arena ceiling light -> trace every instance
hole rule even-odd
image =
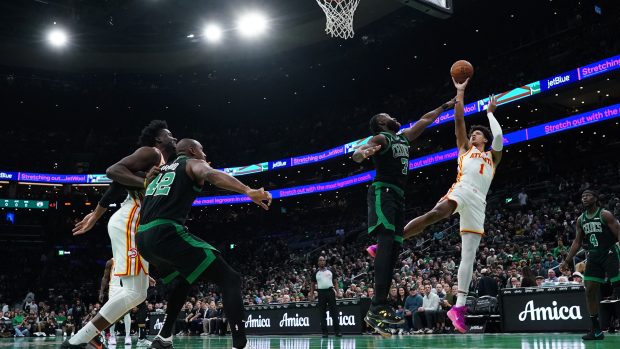
[[[65,30],[58,28],[54,28],[49,31],[47,35],[47,39],[50,45],[58,48],[66,46],[68,42],[68,35]]]
[[[223,31],[222,30],[218,25],[214,24],[211,24],[206,26],[203,32],[203,34],[206,40],[210,42],[219,42],[221,39],[223,35]]]
[[[258,36],[262,34],[266,31],[267,27],[267,21],[266,17],[262,14],[258,12],[253,12],[242,15],[237,22],[237,29],[239,30],[240,34],[246,37],[254,37]]]

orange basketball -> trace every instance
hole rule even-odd
[[[474,73],[474,69],[472,65],[468,61],[464,60],[459,60],[454,63],[450,69],[451,76],[459,83],[464,82],[467,78],[471,78]]]

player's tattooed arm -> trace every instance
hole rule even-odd
[[[265,210],[268,210],[272,200],[271,194],[263,188],[257,189],[253,189],[244,184],[234,177],[222,171],[213,169],[205,160],[188,160],[186,170],[188,174],[197,184],[202,185],[206,181],[220,188],[231,191],[247,195],[254,202]]]
[[[502,158],[503,140],[503,132],[501,127],[499,123],[494,116],[494,112],[497,107],[497,97],[493,95],[489,98],[489,104],[487,110],[487,116],[489,120],[490,128],[493,136],[492,143],[492,155],[495,166],[496,168]]]
[[[380,134],[372,137],[367,144],[361,146],[356,149],[352,156],[353,161],[360,163],[369,158],[378,152],[383,148],[388,146],[386,137]]]
[[[426,128],[434,122],[441,113],[454,107],[456,103],[456,97],[445,103],[433,110],[423,115],[412,127],[404,129],[402,133],[410,142],[418,138]]]

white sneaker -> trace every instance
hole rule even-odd
[[[125,339],[124,344],[126,345],[130,345],[132,344],[132,340],[130,336],[126,336]]]
[[[427,329],[425,332],[425,334],[433,334],[433,330],[431,329]]]
[[[210,335],[206,332],[204,332],[199,335],[201,336],[206,336]]]
[[[152,343],[152,342],[147,339],[139,339],[136,344],[137,347],[150,347]]]
[[[117,344],[116,340],[116,336],[112,335],[111,335],[108,340],[108,345],[115,345]]]
[[[403,335],[404,331],[403,329],[399,329],[398,334],[399,335]]]

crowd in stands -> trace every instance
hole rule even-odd
[[[472,294],[495,296],[500,288],[531,287],[582,282],[583,264],[566,273],[558,270],[575,235],[575,221],[582,211],[578,196],[586,187],[600,190],[600,204],[620,218],[620,165],[616,159],[618,141],[611,130],[607,139],[573,133],[568,137],[559,136],[537,149],[524,144],[508,149],[489,194],[485,232],[474,267],[475,273],[469,289]],[[274,203],[270,212],[258,212],[253,206],[194,208],[186,224],[191,230],[219,248],[229,263],[244,276],[244,304],[253,305],[309,301],[310,284],[318,256],[323,256],[339,276],[339,298],[373,297],[374,263],[364,250],[373,240],[366,233],[366,205],[363,185],[334,193],[293,198]],[[70,196],[91,204],[62,207],[46,212],[16,212],[18,225],[2,219],[0,253],[8,263],[0,263],[0,336],[72,335],[98,311],[97,293],[104,264],[110,255],[104,223],[79,240],[68,234],[76,220],[91,210],[105,188],[65,187],[35,187],[0,185],[1,197],[63,200]],[[212,129],[201,130],[181,120],[174,133],[206,140],[216,166],[241,165],[319,151],[368,135],[367,120],[376,111],[387,111],[396,115],[421,114],[435,105],[418,105],[413,101],[430,101],[451,91],[450,85],[423,85],[385,92],[373,99],[312,112],[308,118],[279,118],[278,126],[263,133],[260,125],[233,128],[218,124]],[[393,308],[406,317],[407,323],[394,332],[436,333],[452,331],[444,313],[455,302],[456,276],[460,254],[457,215],[428,228],[424,234],[404,243],[394,274],[390,297]],[[130,114],[123,112],[135,133],[116,125],[80,124],[78,131],[64,126],[34,129],[28,125],[0,130],[0,142],[7,149],[21,149],[7,154],[1,170],[98,173],[132,149],[141,123],[133,122]],[[545,56],[558,72],[620,52],[619,21],[606,21],[590,27],[591,19],[572,17],[556,29],[536,28],[546,34],[533,44],[497,53],[489,59],[498,62],[477,75],[479,86],[472,85],[472,95],[482,98],[487,92],[549,76],[549,65],[539,62],[542,47],[555,54]],[[219,291],[212,285],[197,281],[176,323],[177,334],[223,335],[227,329]],[[44,96],[50,90],[69,104],[79,95],[93,103],[106,77],[44,78],[27,78],[8,74],[0,83],[0,91],[17,104],[24,93],[33,89]],[[449,187],[455,177],[443,165],[414,172],[407,194],[407,220],[425,212]],[[322,167],[304,168],[305,181],[315,182],[361,170],[346,158],[346,171],[326,172]],[[148,308],[155,313],[166,310],[166,287],[160,282],[149,290]],[[135,83],[112,84],[132,90],[170,91],[170,84],[155,84],[143,75]],[[439,143],[420,140],[415,156],[442,149]],[[190,90],[203,82],[181,76],[171,84]],[[280,179],[275,171],[268,179],[268,188],[292,183],[300,178]],[[40,229],[36,240],[19,238],[24,229]],[[590,127],[601,134],[613,124]],[[39,105],[37,101],[24,97],[26,104]],[[72,252],[60,256],[59,249]],[[30,108],[17,115],[33,113]],[[140,97],[151,103],[154,97]],[[173,116],[159,113],[161,119]]]

